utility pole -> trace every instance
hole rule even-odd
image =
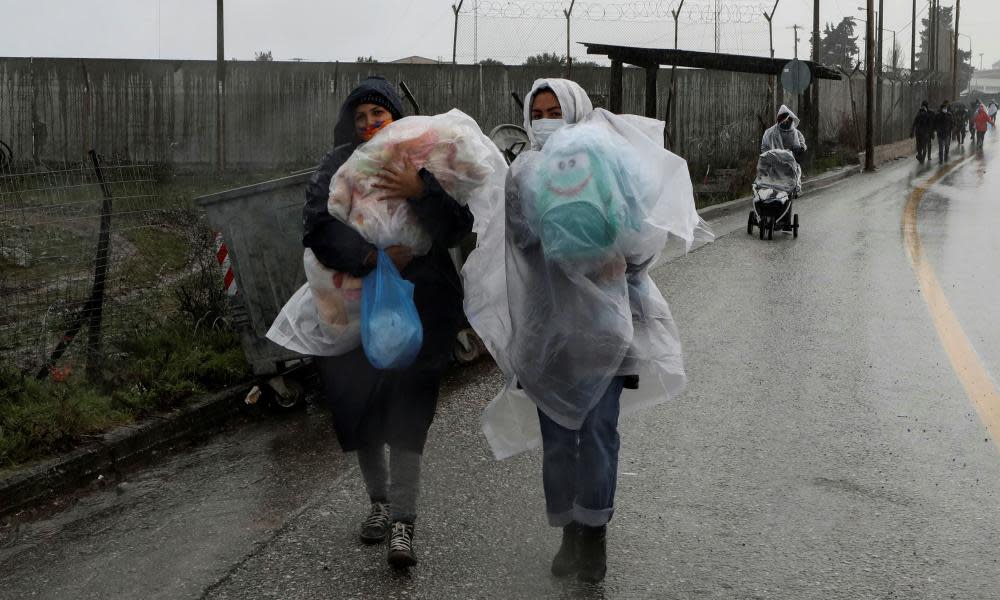
[[[937,48],[939,31],[938,28],[937,0],[931,0],[930,29],[930,68],[933,72],[937,71],[938,64]]]
[[[910,64],[911,78],[916,66],[915,58],[916,60],[916,31],[917,27],[916,20],[916,4],[917,0],[912,0],[911,32],[911,57]]]
[[[802,28],[802,26],[796,24],[787,28],[794,29],[794,58],[797,59],[797,53],[798,43],[800,40],[798,33],[798,29]]]
[[[874,14],[874,0],[867,0],[866,39],[865,63],[866,67],[866,106],[865,171],[875,171],[874,152],[874,114],[875,84],[876,80],[874,70],[874,29],[875,23]]]
[[[568,9],[563,10],[566,20],[566,77],[568,80],[571,76],[572,69],[571,46],[571,30],[570,32],[571,17],[576,0],[572,0]]]
[[[810,147],[809,157],[811,161],[819,144],[819,86],[815,72],[811,72],[810,95],[809,128],[812,138],[816,143]],[[814,0],[813,27],[812,61],[815,66],[820,64],[821,49],[820,28],[820,0]]]
[[[223,171],[225,167],[225,78],[224,37],[224,21],[223,8],[224,0],[217,0],[217,79],[216,102],[216,167],[219,172]]]
[[[879,0],[879,5],[877,19],[877,50],[876,65],[875,69],[877,78],[876,83],[876,121],[878,129],[878,140],[880,144],[883,142],[882,130],[883,120],[883,94],[882,77],[884,48],[883,44],[884,36],[883,23],[884,25],[884,0]]]
[[[714,45],[715,53],[719,53],[720,49],[720,38],[719,19],[718,0],[713,0],[714,28]]]
[[[960,0],[956,0],[955,8],[954,31],[954,39],[952,61],[952,69],[951,92],[950,98],[954,101],[958,98],[958,57],[959,47],[958,49],[959,34]]]
[[[453,4],[452,7],[455,18],[453,44],[453,59],[452,64],[457,66],[457,35],[459,19],[459,15],[465,0],[460,0],[457,5]]]

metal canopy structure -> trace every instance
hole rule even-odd
[[[623,46],[583,42],[588,54],[605,56],[611,60],[611,81],[609,107],[612,112],[620,112],[622,103],[623,65],[628,64],[646,69],[646,116],[656,117],[656,81],[660,66],[682,67],[780,76],[784,67],[791,59],[786,59],[682,50]],[[801,61],[808,67],[813,79],[841,80],[841,75],[836,70],[810,61]]]

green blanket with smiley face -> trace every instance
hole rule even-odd
[[[599,261],[614,253],[616,244],[625,230],[637,231],[642,218],[637,199],[636,182],[641,179],[636,171],[639,161],[631,157],[627,147],[615,142],[608,130],[595,126],[580,125],[558,132],[546,145],[529,177],[531,181],[526,188],[534,191],[534,198],[524,206],[526,221],[540,240],[547,258],[562,261]]]

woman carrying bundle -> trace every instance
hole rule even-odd
[[[498,459],[541,445],[546,516],[550,525],[562,528],[562,543],[550,567],[555,576],[575,575],[580,581],[599,582],[605,578],[607,526],[614,512],[619,447],[618,418],[626,411],[667,401],[686,385],[679,340],[668,306],[648,274],[671,234],[690,246],[702,224],[694,208],[692,187],[685,161],[663,149],[663,122],[595,109],[584,90],[575,82],[559,79],[538,79],[525,100],[525,126],[532,145],[511,164],[506,186],[506,203],[484,225],[477,212],[477,226],[486,229],[465,267],[467,315],[508,378],[508,386],[486,407],[482,427]]]
[[[404,279],[414,284],[413,298],[423,329],[423,344],[414,364],[401,370],[379,370],[372,366],[362,347],[339,356],[315,358],[332,412],[338,441],[345,452],[356,451],[371,505],[369,514],[361,526],[360,537],[364,543],[378,543],[389,537],[388,563],[400,569],[416,564],[413,543],[422,452],[435,411],[442,376],[449,363],[455,337],[463,322],[461,281],[448,252],[471,232],[473,214],[446,192],[433,173],[404,160],[402,165],[381,170],[376,186],[388,196],[403,199],[432,244],[426,254],[418,255],[405,244],[383,248]],[[306,189],[303,243],[324,267],[361,279],[376,267],[379,248],[342,220],[330,215],[331,180],[356,151],[388,125],[403,118],[402,103],[394,89],[384,78],[372,77],[361,82],[343,104],[335,131],[335,146],[324,158]]]

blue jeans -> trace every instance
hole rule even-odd
[[[620,441],[618,432],[619,402],[623,387],[623,377],[615,377],[603,396],[589,413],[578,431],[564,428],[539,411],[539,415],[543,444],[543,480],[548,521],[551,526],[562,527],[574,521],[588,526],[597,527],[607,524],[613,515]]]

